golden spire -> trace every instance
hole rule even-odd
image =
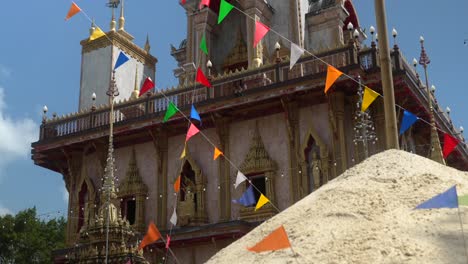
[[[144,48],[145,51],[149,53],[150,51],[151,45],[150,47],[149,39],[149,35],[147,34],[146,42]]]
[[[95,22],[93,17],[91,25],[89,32],[90,34],[90,37],[94,32],[96,28],[95,27]]]
[[[119,25],[119,31],[125,31],[124,26],[125,26],[124,9],[124,0],[122,0],[121,8],[120,12]]]
[[[115,31],[116,27],[115,14],[115,8],[113,7],[111,7],[112,13],[112,18],[110,24],[110,29],[111,31]]]
[[[132,93],[130,98],[133,99],[137,99],[139,96],[138,78],[138,69],[136,68],[135,76],[135,80],[134,89]]]

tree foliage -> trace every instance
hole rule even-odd
[[[52,251],[65,247],[65,234],[66,222],[63,217],[46,221],[38,218],[36,208],[32,208],[20,212],[14,216],[8,215],[0,217],[0,264],[45,263],[52,263]]]

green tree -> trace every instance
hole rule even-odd
[[[14,216],[10,215],[6,215],[0,218],[0,264],[47,263],[52,263],[52,251],[65,247],[65,234],[66,222],[63,217],[46,221],[38,218],[36,208],[32,208],[20,212]]]

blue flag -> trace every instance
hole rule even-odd
[[[201,122],[201,118],[200,118],[199,114],[195,108],[193,104],[192,105],[191,111],[190,118],[193,119],[197,120]]]
[[[129,58],[121,51],[115,64],[114,69],[115,70],[129,60]]]
[[[439,194],[417,206],[415,209],[427,209],[448,208],[457,208],[458,206],[458,198],[456,189],[456,185],[455,185],[443,193]]]
[[[237,203],[247,207],[247,206],[251,206],[256,204],[255,196],[254,195],[253,187],[252,185],[248,187],[248,188],[238,200],[233,200],[234,203]]]
[[[410,112],[409,112],[405,110],[404,112],[402,121],[399,133],[401,135],[413,125],[419,118]]]

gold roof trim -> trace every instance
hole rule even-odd
[[[244,161],[240,167],[240,169],[244,174],[248,174],[258,172],[276,171],[277,166],[276,162],[271,159],[266,149],[265,148],[260,135],[258,127],[258,123],[256,121],[255,126],[254,133],[249,151],[246,156]]]

